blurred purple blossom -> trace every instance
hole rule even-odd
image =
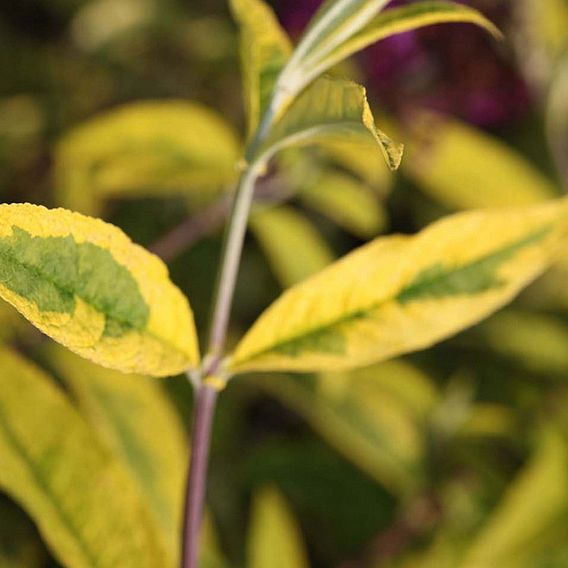
[[[480,29],[467,24],[443,24],[393,36],[368,48],[358,56],[371,96],[391,111],[403,117],[416,106],[425,107],[454,115],[480,126],[492,127],[514,122],[525,116],[530,108],[529,90],[515,64],[511,51],[506,44],[499,44]],[[294,38],[298,37],[320,4],[321,0],[284,0],[276,7],[285,27]],[[512,0],[462,0],[461,3],[477,8],[505,31],[510,25]],[[393,0],[386,9],[409,3],[409,0]]]

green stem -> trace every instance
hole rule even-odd
[[[219,273],[214,301],[214,307],[211,322],[208,354],[210,358],[207,374],[211,374],[211,367],[215,370],[223,353],[231,309],[248,219],[253,199],[255,183],[259,174],[258,166],[248,168],[242,173],[235,199],[226,235],[223,252],[221,269]]]
[[[218,389],[222,388],[224,377],[215,377],[219,372],[223,356],[230,315],[248,220],[253,200],[256,181],[265,166],[263,162],[253,159],[270,127],[274,115],[270,108],[262,120],[257,134],[248,149],[246,157],[250,159],[240,177],[224,242],[221,263],[214,297],[207,354],[200,370],[196,375],[191,375],[190,379],[196,387],[196,400],[192,433],[192,455],[186,493],[182,558],[182,568],[196,568],[199,556],[199,539],[202,522],[206,488],[208,459],[211,431]]]

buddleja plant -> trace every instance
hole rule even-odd
[[[218,393],[237,375],[253,372],[333,372],[361,367],[431,345],[481,320],[509,301],[552,263],[568,236],[568,204],[562,199],[524,208],[469,212],[444,218],[415,236],[381,236],[283,294],[260,318],[229,353],[226,349],[227,331],[244,238],[257,180],[265,174],[269,161],[282,149],[309,144],[325,144],[339,137],[344,144],[366,138],[381,152],[390,170],[397,169],[402,157],[402,148],[377,127],[363,87],[351,81],[322,74],[353,53],[389,35],[431,24],[456,21],[476,23],[498,37],[499,32],[477,11],[451,2],[421,2],[383,11],[389,0],[328,0],[321,7],[294,49],[269,8],[259,0],[232,0],[232,9],[242,31],[241,46],[249,130],[243,158],[233,166],[240,172],[221,259],[207,345],[201,358],[191,308],[182,293],[169,281],[167,269],[157,257],[133,243],[116,227],[78,213],[26,204],[0,205],[0,295],[46,334],[83,357],[113,370],[161,377],[185,372],[196,390],[191,466],[188,483],[182,558],[184,568],[197,567],[211,425]],[[49,469],[50,479],[33,479],[25,465],[49,459],[31,433],[17,431],[18,400],[25,394],[26,403],[39,409],[34,421],[36,430],[49,419],[65,427],[73,418],[56,394],[36,381],[35,370],[22,367],[10,356],[2,355],[2,365],[20,375],[20,385],[6,384],[2,403],[0,445],[4,446],[0,485],[19,500],[40,523],[41,530],[57,556],[67,566],[167,566],[174,561],[160,551],[159,541],[143,508],[137,508],[131,489],[121,473],[106,465],[104,453],[89,452],[93,434],[80,425],[65,442],[84,453],[83,460],[100,484],[59,510],[36,492],[47,483],[59,495],[72,485],[85,489],[84,470]],[[95,552],[106,534],[118,541],[99,558]],[[68,520],[73,514],[82,518],[76,526]],[[131,503],[126,515],[120,505]],[[127,546],[119,540],[128,533]]]

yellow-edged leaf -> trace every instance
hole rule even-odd
[[[313,226],[306,218],[292,208],[285,206],[280,206],[275,208],[262,210],[253,214],[250,220],[250,226],[257,240],[264,251],[275,274],[283,287],[291,286],[318,272],[333,261],[333,256],[326,243]]]
[[[290,41],[286,33],[281,27],[271,8],[261,0],[231,0],[231,7],[236,20],[240,26],[240,39],[241,61],[246,104],[248,115],[248,126],[249,138],[253,135],[260,119],[266,110],[278,75],[285,64],[291,52],[291,46]]]
[[[385,228],[386,222],[386,214],[376,195],[365,186],[351,177],[340,173],[332,172],[325,172],[313,182],[302,187],[299,193],[300,199],[308,206],[329,218],[343,228],[364,239],[375,236]]]
[[[248,541],[248,568],[308,568],[308,562],[300,530],[286,502],[278,490],[272,487],[266,487],[257,491],[253,500]]]
[[[479,321],[512,299],[517,293],[550,265],[568,232],[568,205],[564,199],[543,205],[516,209],[469,212],[451,216],[432,225],[415,236],[391,236],[377,239],[353,252],[308,280],[290,289],[265,311],[241,341],[227,364],[231,372],[266,370],[310,371],[334,371],[367,365],[407,352],[427,347]]]
[[[147,502],[175,564],[178,553],[181,534],[181,515],[183,507],[184,481],[188,462],[186,434],[176,411],[162,389],[161,384],[147,377],[136,375],[126,375],[92,364],[61,348],[55,347],[50,352],[50,360],[58,374],[70,388],[93,427],[107,446],[122,462],[133,478],[133,482]]]
[[[169,280],[167,268],[158,258],[132,242],[121,230],[103,221],[61,209],[51,209],[29,204],[0,205],[0,297],[11,304],[40,330],[78,354],[99,364],[125,372],[136,372],[156,376],[172,375],[196,365],[199,357],[192,313],[186,298]]]
[[[163,196],[202,193],[208,194],[233,183],[236,177],[236,164],[240,156],[240,145],[233,131],[223,118],[204,106],[184,101],[147,101],[132,104],[116,109],[82,124],[69,132],[58,144],[55,157],[55,183],[61,205],[89,215],[97,213],[104,199],[115,197]]]
[[[437,398],[436,390],[428,376],[408,363],[394,360],[350,373],[330,373],[317,377],[315,387],[308,381],[285,375],[274,377],[257,377],[255,384],[301,415],[328,443],[377,481],[396,494],[403,495],[415,492],[424,479],[424,464],[425,440],[423,435],[426,418],[433,408]]]
[[[474,127],[450,118],[432,114],[425,114],[414,122],[410,140],[407,147],[408,157],[404,165],[405,171],[423,191],[446,206],[456,209],[465,209],[487,207],[509,207],[513,205],[526,205],[542,202],[558,194],[554,184],[536,169],[530,162],[504,143]]]
[[[532,459],[506,493],[503,499],[470,548],[463,562],[458,564],[459,568],[486,568],[490,566],[509,568],[530,568],[538,557],[539,546],[547,545],[546,535],[554,529],[556,523],[568,513],[568,448],[566,442],[559,433],[552,430],[541,435],[540,443]]]
[[[149,512],[122,466],[99,442],[94,433],[73,408],[63,394],[44,373],[12,352],[2,348],[0,352],[0,462],[0,487],[15,499],[35,521],[45,541],[62,565],[71,568],[163,568],[169,566]]]
[[[309,86],[293,103],[282,118],[273,127],[258,153],[261,160],[266,160],[283,148],[301,144],[314,144],[330,135],[335,136],[339,134],[347,140],[351,137],[358,139],[362,133],[376,142],[383,154],[388,166],[393,170],[399,167],[402,156],[402,146],[395,143],[375,125],[374,118],[368,103],[365,88],[351,81],[329,77],[322,77]]]

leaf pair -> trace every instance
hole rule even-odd
[[[568,203],[563,199],[543,205],[513,210],[482,211],[459,214],[437,222],[414,237],[394,236],[379,238],[289,290],[266,311],[238,345],[226,366],[230,374],[259,370],[334,371],[367,365],[410,351],[426,347],[482,319],[506,303],[553,262],[568,233]],[[37,205],[0,205],[0,294],[41,330],[80,355],[116,370],[162,376],[181,372],[199,365],[198,347],[191,310],[184,296],[168,279],[167,269],[157,258],[131,242],[120,230],[106,223],[62,210],[48,210]]]

